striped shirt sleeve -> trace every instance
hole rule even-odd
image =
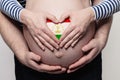
[[[95,14],[95,20],[98,20],[109,17],[110,16],[116,12],[120,11],[120,0],[104,0],[99,4],[92,7],[92,8]]]
[[[17,0],[0,0],[0,10],[7,15],[13,19],[19,21],[20,23],[20,13],[23,8],[19,3]]]
[[[104,0],[104,1],[97,5],[92,7],[93,10],[95,14],[95,19],[98,20],[105,18],[120,10],[120,0]],[[20,21],[20,11],[24,8],[16,1],[18,0],[0,0],[0,10],[7,15],[14,19],[18,21]],[[24,1],[26,0],[22,0]]]

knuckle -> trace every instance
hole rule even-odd
[[[41,27],[40,30],[43,31],[45,30],[45,27]]]
[[[68,36],[66,39],[66,41],[73,39],[72,38],[72,36]]]
[[[53,40],[49,39],[49,43],[54,45],[55,43],[54,44]]]
[[[75,31],[77,34],[79,32],[79,28],[76,28]]]
[[[71,27],[76,27],[77,25],[75,23],[71,23]]]
[[[42,46],[41,43],[42,42],[37,41],[39,42],[37,42],[40,47]]]
[[[80,29],[81,33],[85,33],[85,29],[82,28]]]
[[[47,44],[47,43],[44,39],[42,42],[43,44]]]
[[[34,29],[34,33],[36,34],[33,35],[38,35],[39,33],[39,29]]]
[[[78,27],[78,32],[82,33],[82,28]]]

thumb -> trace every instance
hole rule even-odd
[[[38,55],[32,52],[30,54],[30,58],[35,61],[37,61],[37,62],[41,60],[41,57]]]
[[[82,47],[82,51],[85,52],[89,51],[95,47],[93,46],[94,44],[92,41],[92,40],[84,46]]]
[[[70,13],[68,12],[66,12],[62,14],[59,20],[59,22],[62,22],[66,19],[70,17]]]
[[[58,23],[58,21],[56,17],[50,14],[48,14],[47,17],[48,19],[55,23]]]

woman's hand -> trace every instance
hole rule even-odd
[[[74,64],[70,65],[68,70],[67,73],[70,73],[75,71],[81,68],[82,67],[83,67],[94,59],[100,52],[104,47],[106,43],[104,42],[103,41],[103,40],[95,38],[96,39],[93,39],[86,45],[82,48],[83,52],[89,52],[86,54],[76,62]]]
[[[76,11],[68,11],[64,13],[63,14],[60,19],[60,22],[63,22],[66,18],[70,18],[70,22],[71,21],[69,26],[68,27],[64,32],[60,40],[61,40],[60,47],[66,46],[64,47],[67,48],[70,46],[72,46],[73,47],[78,40],[79,42],[79,39],[83,37],[85,34],[88,28],[90,23],[92,22],[94,18],[94,14],[91,8],[87,8],[85,9],[84,9]]]
[[[52,15],[46,12],[42,11],[40,13],[36,13],[28,10],[27,9],[23,9],[21,12],[21,22],[25,24],[29,31],[35,41],[43,51],[44,49],[45,51],[45,47],[42,45],[44,45],[49,48],[49,49],[53,51],[55,46],[56,50],[57,49],[59,48],[58,43],[57,45],[58,41],[57,38],[55,36],[52,32],[48,27],[46,23],[46,20],[49,19],[53,21],[54,23],[58,23],[57,19]]]
[[[39,72],[43,72],[53,74],[58,74],[63,73],[67,70],[66,69],[61,67],[62,66],[53,66],[45,64],[44,65],[41,61],[41,57],[38,55],[32,52],[30,52],[26,51],[25,53],[24,51],[24,55],[18,57],[19,61],[26,66],[30,68]]]

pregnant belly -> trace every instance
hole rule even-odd
[[[42,60],[43,63],[51,65],[60,65],[64,67],[67,67],[78,60],[82,57],[84,53],[82,52],[81,48],[86,44],[93,38],[95,30],[94,25],[95,24],[91,25],[90,25],[88,30],[84,37],[80,40],[79,41],[76,45],[76,46],[72,48],[72,47],[67,48],[69,49],[65,49],[63,48],[58,50],[54,50],[54,52],[50,51],[46,46],[46,50],[45,51],[41,50],[34,40],[33,39],[30,34],[27,28],[25,26],[23,30],[24,36],[31,51],[41,56]],[[62,55],[61,57],[57,57],[58,55]],[[51,24],[48,24],[48,26],[51,26]],[[65,28],[65,24],[64,23],[66,22],[63,23],[64,25]],[[68,25],[67,23],[66,27]],[[60,36],[60,35],[61,34],[57,35]]]
[[[54,52],[51,52],[46,46],[46,50],[44,51],[42,51],[33,39],[30,34],[27,28],[25,26],[23,30],[24,36],[29,47],[31,51],[41,56],[42,60],[43,63],[51,65],[60,65],[64,67],[67,67],[78,60],[82,57],[84,53],[82,52],[81,48],[86,44],[93,38],[95,30],[95,26],[94,23],[90,25],[88,30],[84,37],[80,40],[79,41],[74,48],[70,47],[67,49],[61,48],[63,49],[58,50],[54,50]],[[44,10],[54,15],[58,18],[59,18],[62,13],[68,10],[79,10],[86,7],[90,6],[89,1],[88,1],[86,5],[85,2],[81,3],[79,1],[81,0],[56,0],[58,1],[54,0],[35,0],[37,1],[32,0],[28,0],[26,4],[26,8],[32,11],[40,13],[39,12],[42,10]],[[66,22],[65,22],[61,24],[62,26],[67,27],[68,25],[68,21],[66,25]],[[47,24],[49,27],[54,24],[52,22]],[[55,36],[60,37],[61,34],[59,35],[59,34]],[[54,5],[52,2],[52,1],[56,3]],[[67,6],[66,4],[62,5],[64,4],[62,3],[67,3]],[[60,55],[62,55],[61,57],[57,57]],[[60,25],[59,28],[61,28]],[[35,6],[30,6],[33,5]]]

